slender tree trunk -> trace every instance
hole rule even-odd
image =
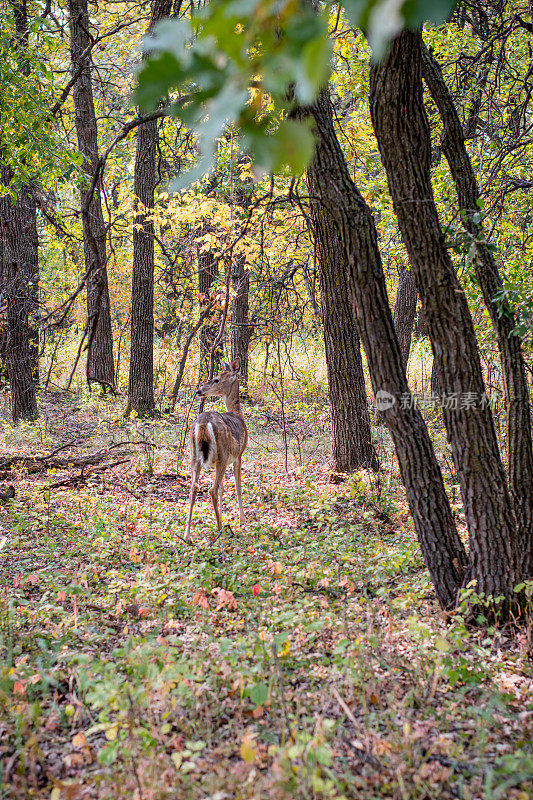
[[[427,337],[427,328],[423,314],[423,310],[419,307],[418,313],[416,313],[415,319],[413,327],[413,336],[418,339],[422,338]]]
[[[173,389],[170,408],[171,412],[173,412],[176,404],[184,373],[188,354],[190,347],[195,336],[201,327],[205,319],[210,312],[212,306],[208,305],[202,311],[197,322],[194,326],[191,326],[184,344],[176,378]]]
[[[334,127],[331,103],[328,92],[323,90],[310,110],[315,122],[316,150],[313,165],[315,184],[323,214],[328,215],[342,245],[346,268],[342,289],[348,295],[366,353],[372,383],[378,406],[395,444],[400,470],[423,555],[431,575],[439,602],[446,608],[453,607],[457,600],[457,593],[462,583],[466,554],[456,530],[440,471],[425,424],[409,392],[388,300],[374,221],[370,210],[351,179]]]
[[[200,297],[200,310],[209,305],[212,299],[213,285],[219,277],[219,267],[218,260],[209,249],[202,251],[199,244],[198,249],[198,289]],[[200,330],[199,338],[200,344],[200,374],[203,375],[209,372],[211,350],[219,331],[218,316],[216,308]],[[222,347],[218,346],[215,353],[215,371],[219,369],[222,356]],[[204,226],[203,233],[209,232],[208,226]]]
[[[11,204],[11,198],[8,194],[0,197],[0,280],[5,317],[3,325],[2,350],[2,357],[5,363],[10,386],[13,422],[17,423],[21,420],[35,420],[38,416],[36,394],[32,371],[29,342],[30,338],[29,315],[31,307],[27,266],[24,260],[24,247],[25,237],[23,227],[24,213],[19,192],[15,204]],[[9,186],[12,176],[10,167],[1,166],[1,182],[3,186]]]
[[[249,346],[252,330],[249,319],[249,293],[250,277],[249,272],[245,267],[245,256],[237,253],[233,260],[232,285],[234,293],[231,310],[230,334],[231,340],[231,360],[240,359],[240,383],[242,388],[246,390],[248,382],[248,364]]]
[[[381,63],[372,67],[370,85],[371,115],[401,233],[410,257],[411,266],[423,307],[444,395],[457,398],[457,407],[444,408],[444,419],[460,481],[463,502],[471,543],[471,578],[476,580],[476,590],[495,597],[503,595],[507,611],[514,600],[513,588],[519,580],[516,565],[516,522],[501,460],[491,411],[487,401],[474,329],[467,302],[454,270],[446,247],[433,196],[430,173],[430,132],[423,102],[421,67],[421,32],[404,31],[392,44],[389,53]],[[463,402],[465,398],[473,398],[473,404]]]
[[[83,167],[87,177],[81,196],[85,265],[88,273],[87,286],[87,305],[89,336],[89,345],[86,370],[88,383],[98,383],[105,388],[115,388],[112,332],[106,259],[106,231],[98,185],[89,202],[88,189],[97,167],[98,156],[97,125],[93,96],[91,69],[91,41],[87,0],[68,0],[71,46],[72,74],[82,71],[73,88],[73,96],[78,145],[84,159]]]
[[[318,325],[322,326],[322,314],[320,306],[317,301],[315,288],[316,280],[309,272],[308,264],[304,262],[302,268],[304,283],[309,302],[316,321]],[[315,266],[314,270],[316,275],[316,258],[315,261]]]
[[[138,202],[138,206],[133,228],[133,252],[131,338],[127,414],[135,410],[140,416],[153,415],[155,411],[153,352],[154,330],[154,224],[147,218],[154,206],[155,188],[157,183],[156,166],[156,156],[158,133],[158,122],[154,120],[141,125],[137,130],[134,187],[134,192]],[[158,21],[171,13],[172,0],[153,0],[148,34]]]
[[[393,320],[396,333],[400,346],[402,357],[402,363],[405,371],[407,367],[409,355],[418,295],[413,277],[410,270],[405,269],[401,269],[397,294],[393,315]]]
[[[442,398],[443,393],[441,383],[439,377],[439,372],[437,360],[434,358],[432,365],[430,384],[431,396],[434,398]]]
[[[331,415],[332,445],[332,468],[340,472],[352,472],[363,467],[379,469],[379,462],[372,443],[370,419],[363,369],[360,340],[352,304],[347,289],[347,283],[351,277],[342,235],[322,198],[320,182],[322,178],[319,148],[308,169],[307,180],[311,202],[311,218],[319,275],[321,307],[324,335]]]
[[[516,322],[512,310],[504,300],[503,307],[494,299],[503,288],[495,258],[485,243],[479,205],[480,193],[471,161],[465,146],[465,137],[459,116],[443,76],[440,66],[424,46],[422,52],[422,65],[423,77],[438,108],[443,124],[442,149],[447,160],[456,188],[464,226],[472,238],[474,270],[498,340],[507,404],[507,436],[509,452],[509,482],[514,501],[519,533],[518,551],[523,559],[523,578],[533,578],[533,456],[529,394],[524,360],[519,337],[512,335]]]

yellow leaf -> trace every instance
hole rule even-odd
[[[81,731],[75,735],[72,740],[72,745],[74,749],[80,749],[88,746],[85,734],[83,731]]]
[[[50,795],[50,800],[59,800],[59,799],[61,795],[61,789],[57,787],[55,787],[52,791]]]
[[[181,752],[174,751],[171,755],[171,759],[176,769],[180,769],[182,763],[183,757]]]
[[[255,744],[254,739],[252,735],[247,734],[243,739],[241,745],[240,750],[240,754],[243,760],[247,763],[251,763],[255,760],[256,756],[256,751],[253,746]]]
[[[106,731],[106,737],[108,741],[113,741],[116,739],[118,731],[118,726],[116,725],[111,725]]]

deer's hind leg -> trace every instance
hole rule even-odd
[[[210,490],[210,494],[215,514],[217,526],[217,530],[220,531],[222,527],[221,503],[223,490],[223,481],[227,466],[226,462],[223,464],[217,463],[215,480]]]
[[[235,486],[239,509],[239,514],[240,524],[244,525],[246,521],[243,508],[242,495],[241,467],[241,455],[235,461],[234,466],[235,482]]]
[[[193,509],[198,492],[198,482],[201,470],[201,466],[199,461],[193,461],[191,458],[191,485],[189,499],[189,506],[186,525],[185,540],[190,541],[190,532]]]

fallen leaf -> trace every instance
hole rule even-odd
[[[254,747],[255,742],[253,734],[246,734],[242,741],[240,748],[240,754],[242,759],[247,763],[251,763],[255,760],[256,756],[256,751]]]

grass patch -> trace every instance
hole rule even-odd
[[[240,798],[355,798],[528,800],[533,786],[530,640],[526,631],[467,630],[460,615],[446,619],[437,606],[394,468],[378,479],[363,473],[338,484],[327,482],[327,424],[317,404],[315,431],[293,452],[289,473],[284,474],[281,436],[268,403],[249,412],[252,441],[243,465],[247,528],[238,528],[232,480],[225,494],[225,531],[217,540],[207,490],[210,476],[204,473],[193,525],[194,545],[186,546],[178,537],[183,535],[188,489],[183,461],[176,473],[180,426],[168,418],[144,424],[121,420],[116,404],[58,403],[57,397],[46,401],[43,449],[57,447],[61,426],[55,423],[72,407],[72,435],[93,431],[79,446],[79,453],[138,434],[152,439],[154,449],[132,448],[129,463],[66,489],[46,489],[63,475],[17,475],[17,499],[2,513],[0,623],[0,773],[4,798]],[[307,423],[310,414],[293,409],[294,425]],[[9,445],[24,447],[24,432],[19,430]],[[25,442],[35,449],[35,428]]]

